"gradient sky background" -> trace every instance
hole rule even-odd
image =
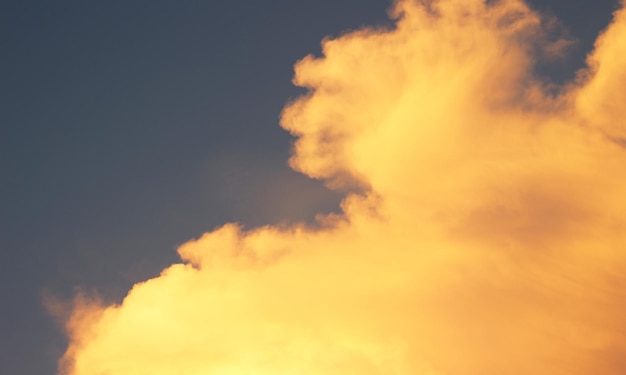
[[[0,143],[0,249],[0,375],[53,374],[66,345],[63,335],[43,307],[42,295],[70,298],[77,286],[97,290],[108,300],[119,300],[132,284],[158,274],[163,267],[177,261],[176,246],[226,222],[239,221],[248,227],[298,220],[310,220],[315,213],[335,210],[340,196],[286,167],[291,137],[278,127],[278,116],[285,103],[302,92],[291,84],[294,62],[310,53],[318,53],[321,38],[365,25],[387,24],[387,0],[251,1],[156,1],[57,2],[3,1],[0,5],[1,80]],[[534,1],[533,5],[558,17],[578,42],[566,59],[541,68],[545,75],[557,81],[573,78],[598,33],[608,25],[616,0]]]

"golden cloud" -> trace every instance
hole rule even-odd
[[[318,226],[263,227],[246,232],[232,223],[179,247],[183,263],[170,266],[158,277],[135,285],[120,305],[106,306],[78,303],[68,323],[70,344],[61,364],[61,375],[209,374],[224,375],[260,374],[429,375],[626,374],[626,20],[626,10],[619,10],[588,58],[588,66],[575,81],[560,87],[558,94],[533,72],[539,53],[555,54],[567,42],[550,39],[540,16],[520,0],[485,1],[481,0],[400,0],[389,11],[396,27],[385,29],[364,29],[323,41],[323,57],[307,56],[296,64],[294,83],[310,91],[284,108],[280,125],[297,136],[291,163],[294,169],[327,182],[332,187],[358,186],[342,202],[342,214],[320,217]]]

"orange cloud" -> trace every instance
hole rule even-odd
[[[78,304],[68,322],[71,342],[60,369],[65,375],[206,374],[295,374],[552,375],[623,374],[626,370],[626,146],[626,11],[620,9],[589,57],[589,66],[574,83],[563,86],[555,97],[532,72],[538,50],[554,52],[566,43],[547,39],[540,16],[520,0],[451,0],[396,1],[389,14],[397,21],[394,29],[365,29],[323,41],[323,58],[307,57],[297,63],[294,84],[310,89],[308,94],[286,106],[280,124],[297,137],[290,165],[311,177],[327,180],[330,187],[359,186],[342,202],[343,214],[320,217],[320,226],[264,227],[245,232],[232,223],[179,247],[183,263],[170,266],[158,277],[135,285],[120,305],[104,307]]]

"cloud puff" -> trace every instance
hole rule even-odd
[[[483,1],[479,0],[400,0],[389,10],[396,23],[393,29],[364,29],[323,41],[323,57],[307,56],[296,64],[294,83],[310,91],[284,108],[280,125],[298,137],[290,163],[294,169],[327,182],[331,188],[352,187],[342,204],[342,214],[320,217],[316,228],[298,224],[245,231],[230,223],[178,248],[183,263],[172,265],[156,278],[135,285],[120,305],[104,306],[79,301],[68,323],[69,347],[61,363],[62,375],[206,374],[342,374],[516,375],[539,374],[623,374],[626,370],[626,146],[626,12],[620,9],[588,58],[589,65],[574,82],[561,86],[557,94],[532,72],[541,50],[553,54],[567,43],[549,38],[541,17],[520,0]]]

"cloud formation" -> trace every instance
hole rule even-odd
[[[599,39],[578,79],[555,90],[532,72],[539,55],[555,55],[567,42],[551,37],[541,16],[520,0],[399,0],[389,12],[396,23],[393,29],[364,29],[323,41],[323,57],[307,56],[296,64],[294,83],[310,91],[284,108],[280,125],[297,136],[291,166],[313,178],[326,180],[331,188],[353,188],[342,203],[342,214],[320,217],[316,228],[300,224],[244,230],[230,223],[178,248],[182,263],[170,266],[158,277],[135,285],[120,305],[103,306],[80,299],[67,323],[70,345],[61,363],[61,375],[220,374],[431,375],[624,374],[626,370],[626,183],[626,11],[621,9]]]

